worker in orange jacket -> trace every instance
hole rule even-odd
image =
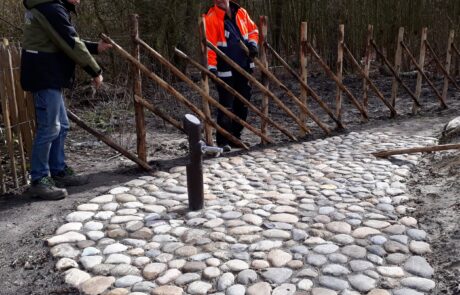
[[[234,2],[227,0],[214,0],[214,6],[210,8],[205,17],[206,29],[206,36],[209,41],[216,46],[235,62],[250,73],[254,67],[252,60],[258,53],[258,41],[259,35],[257,27],[251,19],[246,10]],[[247,79],[216,55],[214,51],[208,49],[208,68],[215,74],[238,92],[249,101],[251,98],[251,87]],[[243,120],[247,119],[248,111],[247,107],[240,101],[222,87],[217,84],[217,88],[219,95],[219,103]],[[217,123],[228,132],[240,139],[243,128],[241,124],[232,120],[218,109]],[[224,148],[224,151],[230,151],[232,144],[219,131],[216,136],[217,145]],[[249,50],[249,56],[239,45],[242,40]]]

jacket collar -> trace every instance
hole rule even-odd
[[[213,9],[216,14],[218,18],[224,19],[226,14],[226,11],[225,11],[217,6],[218,5],[214,5]],[[238,11],[240,7],[241,6],[236,3],[232,1],[230,1],[230,10],[233,11],[231,12],[236,14],[237,10]]]

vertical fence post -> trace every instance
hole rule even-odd
[[[200,16],[199,20],[200,47],[201,49],[201,63],[204,67],[208,68],[208,49],[206,43],[206,25],[204,16]],[[204,129],[205,133],[205,139],[207,144],[211,146],[213,143],[212,127],[209,123],[205,123]],[[206,73],[202,72],[201,86],[208,95],[210,90],[209,87],[209,79]],[[202,101],[202,105],[203,111],[207,117],[211,118],[211,113],[209,104],[207,100],[203,98]]]
[[[455,31],[451,30],[449,34],[448,42],[447,47],[446,59],[445,68],[447,72],[447,74],[450,74],[451,67],[452,61],[452,47],[455,37]],[[446,101],[448,92],[449,80],[447,76],[445,76],[442,96],[444,101]]]
[[[342,84],[343,78],[343,47],[345,35],[344,25],[342,24],[340,25],[339,26],[339,39],[338,43],[337,64],[336,63],[337,71],[337,77]],[[337,85],[336,104],[336,115],[339,121],[340,119],[341,121],[342,113],[342,93],[339,87]]]
[[[424,28],[422,28],[421,36],[420,51],[419,60],[418,64],[422,71],[424,70],[426,51],[427,30],[428,30],[425,26]],[[417,81],[415,93],[416,98],[419,99],[421,94],[422,84],[423,80],[423,76],[422,73],[418,72],[417,75]],[[412,113],[416,113],[418,109],[417,105],[414,102],[412,109]]]
[[[307,55],[308,51],[307,47],[308,41],[308,22],[302,22],[300,30],[300,49],[299,53],[300,63],[300,76],[302,81],[307,85],[308,75],[308,71],[307,67],[308,63],[308,59]],[[307,107],[308,96],[308,92],[304,87],[300,87],[301,91],[300,99],[303,104]],[[305,113],[301,111],[299,118],[304,125],[306,125],[307,117]],[[300,136],[305,136],[307,132],[300,128]]]
[[[372,48],[371,41],[373,38],[373,26],[369,24],[368,26],[366,42],[365,56],[364,63],[364,73],[367,78],[369,78],[370,69],[372,56]],[[363,106],[366,111],[368,109],[369,95],[369,85],[366,78],[364,78],[363,81]]]
[[[260,60],[265,68],[268,69],[268,63],[266,51],[264,44],[266,41],[268,33],[268,20],[267,16],[260,16],[259,21],[259,46],[260,52],[259,56]],[[262,112],[267,118],[269,115],[269,101],[268,97],[265,93],[262,98]],[[268,124],[267,120],[261,119],[261,132],[265,135],[267,134]],[[269,79],[263,74],[263,79],[262,84],[263,82],[264,87],[269,88]],[[261,139],[261,144],[266,144],[267,142],[265,140]]]
[[[142,98],[142,78],[140,70],[134,66],[132,67],[133,83],[133,98],[135,110],[135,115],[137,138],[137,151],[139,159],[145,162],[147,161],[146,133],[145,128],[145,118],[143,106],[135,100],[136,95]],[[133,14],[131,17],[131,24],[132,50],[132,54],[140,63],[140,47],[137,41],[139,37],[139,29],[138,18],[139,18],[137,14]]]
[[[394,68],[397,74],[399,75],[401,70],[402,56],[402,47],[401,42],[403,42],[404,38],[404,27],[400,27],[399,30],[397,40],[397,48],[395,54],[395,61]],[[395,76],[393,79],[392,90],[391,103],[394,108],[396,104],[396,100],[398,92],[399,84],[398,80]]]

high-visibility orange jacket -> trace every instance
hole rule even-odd
[[[206,32],[206,37],[212,44],[216,46],[234,61],[247,70],[254,66],[248,56],[241,48],[239,44],[240,40],[248,45],[251,44],[257,47],[259,36],[257,26],[251,19],[246,10],[234,2],[230,2],[230,6],[232,17],[228,17],[225,11],[215,6],[211,7],[205,16]],[[226,63],[218,57],[214,51],[208,49],[208,69],[217,69],[219,77],[232,77],[232,68]]]

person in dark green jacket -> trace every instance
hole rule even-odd
[[[21,66],[21,84],[24,90],[32,92],[34,100],[36,115],[36,131],[31,158],[31,186],[28,191],[30,196],[51,200],[58,200],[67,197],[67,190],[56,186],[64,186],[81,185],[89,182],[87,177],[76,175],[72,169],[65,164],[64,143],[69,127],[69,123],[62,93],[62,89],[71,87],[74,79],[75,66],[79,65],[91,76],[96,87],[100,87],[103,81],[102,70],[91,54],[96,54],[104,51],[112,46],[101,41],[97,43],[84,41],[80,39],[71,21],[71,11],[75,12],[75,5],[79,4],[80,0],[24,0],[22,4],[26,7]]]

